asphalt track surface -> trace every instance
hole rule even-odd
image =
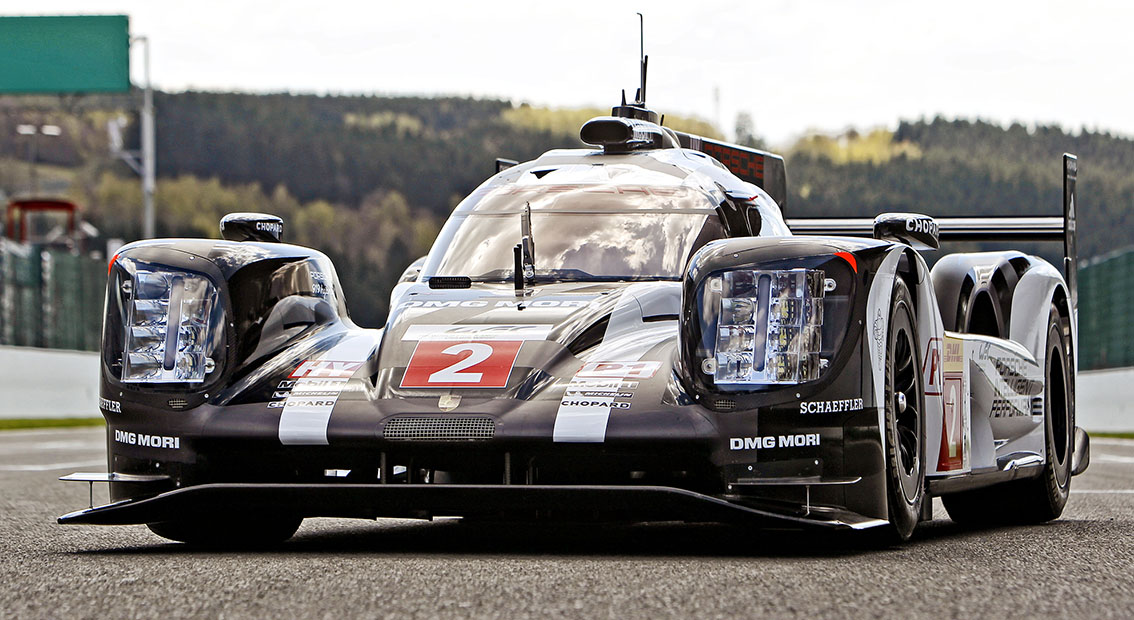
[[[87,485],[55,481],[58,476],[77,471],[104,471],[103,429],[0,432],[0,618],[242,617],[387,618],[475,617],[538,618],[562,616],[592,618],[894,617],[961,618],[1049,617],[1134,618],[1134,441],[1095,439],[1089,472],[1074,479],[1071,500],[1062,518],[1046,525],[972,530],[953,525],[937,503],[934,521],[921,525],[912,543],[877,550],[849,537],[778,531],[751,531],[719,526],[663,524],[616,526],[576,525],[506,526],[437,521],[309,519],[294,539],[273,551],[207,552],[164,541],[142,527],[57,526],[55,516],[87,506]]]

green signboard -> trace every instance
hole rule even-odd
[[[110,92],[125,92],[129,90],[129,18],[125,15],[102,15],[98,16],[40,16],[0,17],[0,93],[51,94]]]

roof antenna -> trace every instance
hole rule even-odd
[[[640,19],[640,87],[635,105],[644,107],[646,102],[646,82],[648,58],[644,53],[644,16],[641,12],[637,13]]]
[[[646,90],[648,57],[644,52],[644,15],[639,12],[640,30],[640,86],[637,90],[634,102],[628,104],[626,100],[626,93],[623,89],[621,105],[613,107],[611,116],[638,120],[661,125],[662,117],[657,113],[646,108]]]

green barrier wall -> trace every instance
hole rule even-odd
[[[1134,248],[1128,248],[1081,263],[1079,270],[1079,369],[1085,370],[1134,366]]]
[[[0,240],[0,344],[9,345],[94,351],[98,349],[106,274],[104,260]]]

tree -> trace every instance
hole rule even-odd
[[[746,111],[742,111],[737,114],[735,128],[736,142],[741,145],[763,150],[767,148],[764,140],[755,133],[754,122],[750,113]]]

